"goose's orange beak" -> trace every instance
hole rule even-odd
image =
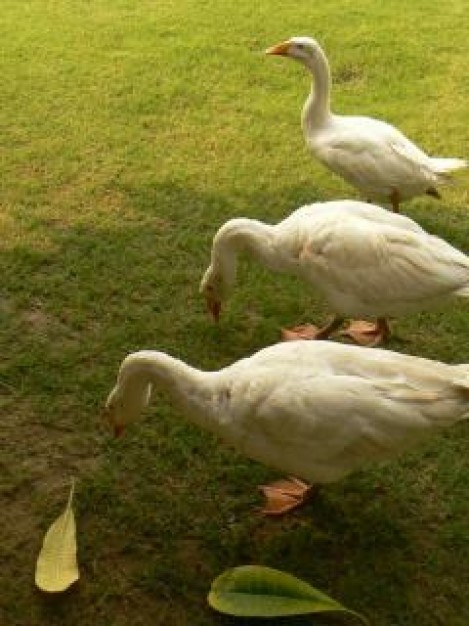
[[[126,427],[121,424],[114,424],[114,421],[112,420],[111,413],[108,407],[104,407],[102,411],[101,416],[106,423],[107,426],[110,427],[115,437],[120,437],[124,431]]]
[[[275,45],[267,49],[266,48],[265,54],[272,55],[278,55],[287,56],[290,44],[288,41],[285,41]]]
[[[220,302],[209,297],[208,298],[207,296],[206,301],[207,308],[212,317],[215,322],[218,322],[219,320],[221,309],[221,302]]]

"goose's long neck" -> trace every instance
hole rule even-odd
[[[212,250],[212,268],[222,275],[228,284],[233,284],[236,273],[238,255],[245,252],[267,267],[275,268],[277,259],[276,251],[274,245],[275,235],[274,227],[259,221],[245,218],[239,218],[228,221],[221,227],[214,239]]]
[[[118,381],[124,395],[133,399],[142,398],[148,393],[150,387],[166,392],[185,415],[189,419],[201,427],[208,430],[217,431],[216,418],[213,408],[213,398],[215,391],[216,373],[204,372],[192,367],[181,361],[161,352],[153,351],[140,351],[130,355],[125,359],[120,372]]]
[[[323,124],[331,116],[330,107],[330,100],[331,78],[329,64],[324,52],[319,47],[314,58],[305,63],[313,78],[310,93],[304,105],[302,113],[302,124],[304,133],[308,135]]]

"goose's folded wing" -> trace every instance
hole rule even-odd
[[[383,124],[378,126],[379,131],[371,129],[357,127],[356,134],[349,129],[345,132],[329,133],[326,139],[319,144],[314,150],[318,158],[335,172],[366,187],[372,180],[377,189],[381,186],[388,188],[393,186],[397,188],[404,184],[409,184],[422,178],[432,180],[436,177],[431,169],[429,157],[396,129]],[[386,131],[380,132],[382,125]]]
[[[316,479],[325,482],[337,479],[369,461],[387,459],[424,438],[433,429],[430,415],[439,399],[438,392],[408,388],[401,383],[368,380],[355,376],[325,376],[318,377],[304,377],[294,380],[287,378],[278,384],[276,388],[257,408],[251,422],[251,441],[257,445],[257,451],[263,453],[266,461],[266,454],[272,454],[271,463],[277,465],[275,455],[281,455],[285,470],[294,472],[300,470],[300,474],[307,478],[306,467],[314,467]],[[301,473],[300,463],[304,463],[305,470]]]
[[[414,232],[388,225],[376,224],[369,220],[349,220],[345,217],[319,242],[313,235],[304,247],[301,259],[307,271],[308,265],[312,276],[323,277],[324,282],[328,281],[337,290],[360,293],[360,297],[374,302],[377,297],[397,301],[414,301],[444,297],[469,286],[469,258],[441,239],[424,233]]]

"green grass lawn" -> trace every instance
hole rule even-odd
[[[134,0],[3,0],[0,22],[1,58],[2,193],[0,219],[0,382],[1,430],[0,621],[6,625],[149,626],[202,626],[233,623],[207,609],[205,599],[211,580],[227,567],[253,562],[291,571],[368,616],[375,626],[465,626],[469,623],[468,424],[457,427],[396,462],[359,473],[324,490],[314,504],[281,522],[257,516],[257,483],[277,477],[276,473],[238,456],[184,421],[164,398],[156,398],[146,416],[121,442],[112,440],[98,419],[122,358],[130,351],[147,347],[165,350],[202,368],[217,368],[278,340],[281,325],[324,318],[326,306],[297,282],[243,264],[235,293],[218,328],[209,321],[197,290],[214,232],[227,218],[244,215],[276,222],[304,202],[357,196],[354,190],[313,161],[303,143],[298,116],[310,84],[302,66],[262,55],[264,48],[294,34],[310,34],[323,43],[333,68],[333,106],[337,112],[368,114],[390,120],[435,156],[468,156],[469,22],[466,2],[340,0],[333,2]],[[81,582],[63,597],[44,597],[34,589],[34,564],[45,530],[65,505],[70,477],[77,476],[76,501]],[[390,348],[450,362],[469,362],[469,308],[461,305],[448,311],[409,317],[398,322]],[[469,182],[463,176],[460,185],[445,189],[442,203],[425,197],[403,205],[404,212],[467,252],[469,239]]]

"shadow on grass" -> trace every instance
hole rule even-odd
[[[244,215],[275,222],[310,198],[315,190],[306,185],[268,192],[223,195],[202,193],[176,183],[135,187],[118,184],[129,212],[122,211],[121,219],[64,225],[34,216],[23,216],[31,245],[20,241],[0,254],[4,290],[1,306],[5,346],[2,377],[8,389],[10,419],[27,404],[29,414],[11,433],[6,464],[22,468],[21,481],[12,477],[9,505],[24,516],[24,535],[8,542],[11,571],[25,579],[9,597],[32,606],[31,623],[60,623],[66,611],[72,623],[105,623],[107,615],[127,614],[148,602],[147,616],[164,609],[168,624],[234,623],[227,618],[213,616],[204,603],[212,579],[227,567],[253,562],[284,569],[304,578],[354,608],[375,611],[386,624],[386,613],[412,619],[412,593],[431,599],[443,575],[450,578],[446,544],[434,533],[434,511],[410,471],[402,474],[403,486],[393,481],[392,469],[360,474],[326,490],[311,507],[284,521],[263,520],[251,510],[257,503],[255,485],[271,478],[270,470],[242,459],[184,421],[163,399],[156,419],[145,417],[124,442],[116,444],[96,429],[97,416],[125,353],[142,348],[163,349],[199,367],[217,368],[278,340],[278,326],[304,316],[324,316],[325,308],[300,282],[271,274],[251,265],[248,272],[241,267],[238,287],[219,327],[209,323],[197,286],[209,261],[210,241],[217,228],[229,217]],[[31,592],[30,572],[23,576],[38,542],[37,531],[64,495],[55,487],[42,502],[47,482],[62,471],[68,455],[75,458],[73,466],[83,484],[77,505],[85,582],[57,603],[47,603]],[[444,360],[456,352],[469,362],[468,345],[455,345],[454,330],[449,322],[430,345],[430,356]],[[402,329],[392,345],[418,353],[427,317],[408,322],[409,339]],[[43,456],[54,459],[55,449],[38,445],[50,436],[55,427],[56,463],[45,463]],[[467,319],[452,311],[447,316],[467,334]],[[81,448],[76,438],[57,437],[60,426],[82,438]],[[388,491],[382,494],[368,475],[388,482]],[[44,425],[35,442],[30,432],[32,422]],[[421,547],[431,545],[435,554],[430,565]],[[432,224],[441,227],[445,216],[432,215]],[[39,241],[46,235],[52,244],[43,250]],[[444,231],[457,239],[456,223]],[[181,621],[170,621],[176,606]],[[87,464],[86,456],[98,458],[97,464]],[[32,486],[39,496],[31,501]]]

